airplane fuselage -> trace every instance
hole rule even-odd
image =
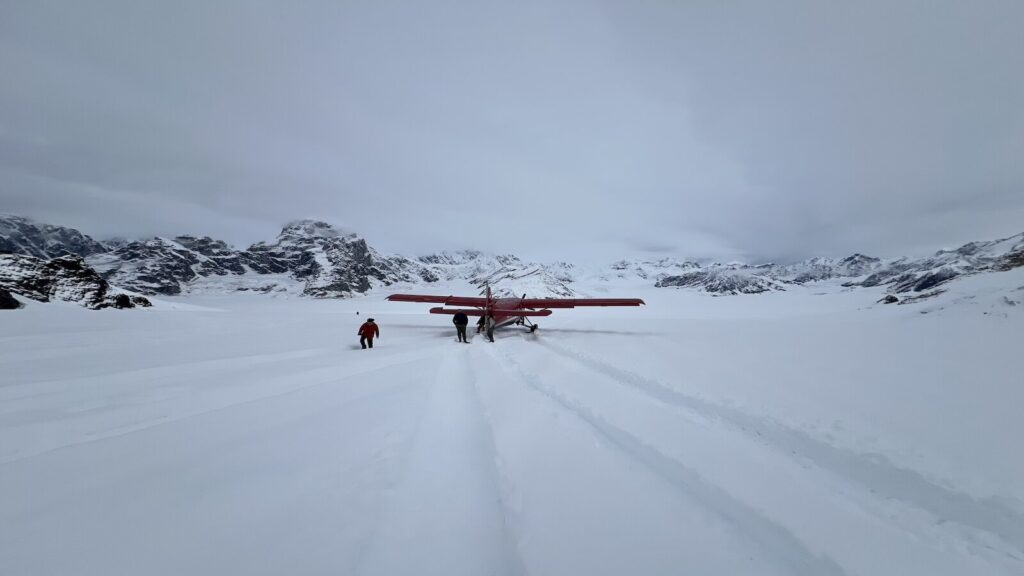
[[[501,312],[493,313],[493,310],[507,311],[521,309],[522,298],[499,298],[493,300],[494,304],[491,310],[494,320],[495,327],[500,327],[515,323],[523,319],[523,316],[512,315],[508,315]]]

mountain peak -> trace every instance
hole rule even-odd
[[[421,255],[417,257],[417,261],[428,264],[453,265],[462,265],[479,259],[484,255],[480,252],[475,250],[467,249],[466,250],[444,251],[426,255]]]
[[[344,236],[355,236],[355,234],[347,231],[335,228],[330,224],[322,221],[310,219],[304,219],[295,221],[289,223],[283,228],[279,237],[299,236],[309,238],[334,238]]]

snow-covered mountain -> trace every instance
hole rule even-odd
[[[526,262],[513,255],[493,255],[471,250],[444,252],[417,257],[417,262],[424,266],[438,279],[447,281],[462,280],[472,283],[482,291],[485,285],[490,285],[495,295],[518,296],[524,293],[534,295],[570,297],[577,294],[571,285],[576,278],[573,265],[563,262],[547,264]]]
[[[693,272],[701,268],[699,263],[687,260],[680,260],[673,258],[663,258],[656,260],[619,260],[598,271],[597,278],[606,281],[614,279],[635,279],[659,281],[667,277]]]
[[[19,254],[0,254],[0,289],[40,302],[59,300],[74,302],[89,308],[96,309],[111,307],[130,308],[136,305],[149,306],[148,300],[141,297],[114,293],[108,282],[92,269],[78,256],[63,256],[47,260]]]
[[[324,222],[305,220],[291,223],[283,229],[273,244],[261,243],[255,244],[242,254],[243,261],[248,268],[259,274],[276,274],[289,273],[306,284],[304,294],[316,297],[341,297],[366,292],[375,285],[388,285],[398,282],[431,282],[437,279],[427,269],[401,257],[391,258],[385,257],[367,245],[366,241],[355,234],[338,230]]]
[[[785,287],[783,283],[771,277],[770,268],[766,268],[736,265],[716,265],[678,275],[664,277],[654,285],[660,287],[697,288],[706,292],[723,295],[754,294],[776,290],[784,291]]]
[[[1002,239],[968,243],[954,250],[940,250],[930,257],[914,260],[903,258],[890,261],[862,280],[847,283],[848,286],[869,287],[887,285],[891,293],[902,294],[910,292],[920,293],[930,291],[957,278],[985,272],[1007,271],[1024,265],[1024,233]]]
[[[781,281],[800,284],[837,278],[853,278],[860,277],[873,272],[882,266],[882,261],[878,258],[866,256],[858,253],[841,259],[822,257],[811,258],[794,264],[778,265],[771,265],[768,274],[773,278]]]
[[[126,243],[110,252],[90,256],[86,262],[105,278],[116,285],[146,294],[172,295],[181,293],[188,283],[199,277],[245,273],[240,255],[225,243],[207,237],[197,238],[187,236],[170,239],[160,237]]]
[[[768,264],[753,266],[735,263],[726,264],[714,263],[683,274],[661,278],[656,285],[660,287],[689,287],[717,294],[746,294],[785,289],[787,285],[806,284],[828,280],[845,279],[844,287],[869,287],[886,286],[890,294],[905,294],[904,298],[889,301],[919,302],[941,293],[941,286],[955,279],[980,273],[1006,271],[1024,265],[1024,233],[1003,239],[968,243],[954,250],[940,250],[931,256],[917,259],[903,258],[887,260],[857,254],[841,259],[819,257],[792,264]]]
[[[21,254],[46,259],[69,255],[87,256],[108,251],[104,245],[74,229],[35,222],[19,216],[0,214],[0,254]]]
[[[161,237],[125,243],[110,252],[89,257],[89,264],[112,282],[143,293],[172,295],[193,290],[198,279],[247,275],[246,281],[226,283],[261,291],[274,291],[281,276],[288,276],[303,283],[303,294],[316,297],[342,297],[365,292],[375,285],[436,280],[426,268],[404,258],[382,256],[355,234],[342,232],[325,223],[307,220],[291,223],[284,228],[273,243],[260,242],[245,250],[236,250],[224,242],[207,237],[182,236],[171,239]],[[199,286],[212,287],[210,282],[200,282]]]
[[[11,292],[35,299],[44,292],[33,288],[26,277],[38,273],[44,285],[67,263],[42,266],[57,256],[77,255],[75,278],[94,277],[140,294],[167,295],[201,292],[251,291],[295,294],[323,298],[349,297],[379,287],[401,283],[427,290],[435,282],[465,281],[482,289],[488,284],[496,294],[569,297],[588,295],[587,291],[624,282],[696,290],[718,295],[758,294],[826,281],[843,281],[846,288],[885,286],[903,302],[917,302],[939,293],[948,281],[978,273],[1003,271],[1024,265],[1024,233],[1001,240],[969,243],[955,250],[942,250],[927,258],[883,260],[859,254],[840,259],[820,257],[789,264],[702,263],[674,258],[622,260],[595,269],[564,262],[542,263],[525,261],[512,254],[489,254],[471,250],[442,252],[411,257],[381,254],[358,235],[316,220],[302,220],[286,225],[273,242],[259,242],[242,251],[214,238],[189,236],[112,241],[102,244],[74,229],[33,222],[23,217],[0,216],[0,252],[34,259],[6,259],[2,262]],[[66,296],[94,307],[99,301],[79,282],[71,291],[56,290],[47,298]],[[20,278],[16,286],[9,279]]]
[[[660,276],[655,285],[659,287],[675,287],[692,288],[718,295],[754,294],[772,291],[784,291],[788,285],[798,285],[840,278],[854,278],[863,276],[879,267],[882,260],[858,254],[840,259],[818,257],[791,264],[773,264],[749,265],[737,262],[723,263],[716,262],[703,266],[687,261],[692,268],[680,274]]]

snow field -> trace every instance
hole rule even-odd
[[[384,293],[347,301],[317,301],[249,295],[173,298],[151,310],[93,312],[70,305],[33,306],[3,318],[0,331],[0,563],[4,574],[681,574],[1024,574],[1024,460],[1015,446],[1024,429],[1018,412],[1024,393],[1013,359],[1024,330],[1017,316],[981,315],[970,305],[922,315],[909,307],[875,307],[869,296],[837,290],[722,299],[673,290],[648,290],[645,309],[557,311],[533,336],[517,329],[499,330],[497,343],[457,344],[448,319],[427,315],[424,306],[383,303]],[[379,320],[382,336],[372,351],[359,351],[355,329],[369,315]]]

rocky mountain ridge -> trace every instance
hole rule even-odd
[[[607,269],[600,271],[599,279],[609,280],[613,278],[626,279],[654,280],[659,281],[669,276],[686,274],[700,269],[701,265],[694,261],[671,258],[663,258],[656,260],[620,260],[609,265]]]
[[[666,276],[655,283],[655,287],[696,288],[703,291],[720,295],[755,294],[771,291],[785,291],[785,283],[773,278],[768,271],[760,270],[756,267],[744,266],[713,266],[678,275]]]
[[[21,254],[43,259],[49,259],[71,255],[85,257],[107,251],[107,247],[75,229],[36,222],[19,216],[0,214],[0,254]]]
[[[491,286],[494,293],[503,296],[515,296],[523,292],[552,296],[571,297],[577,294],[571,286],[575,279],[575,268],[565,261],[546,264],[526,262],[513,255],[507,254],[492,255],[472,250],[463,250],[452,252],[442,252],[418,257],[415,261],[424,266],[439,280],[466,280],[482,290],[486,284]]]
[[[1006,270],[1024,265],[1024,233],[1005,239],[970,243],[953,250],[941,250],[926,258],[885,260],[858,254],[839,259],[819,257],[788,264],[703,263],[672,258],[649,260],[620,260],[603,267],[587,268],[564,262],[542,263],[524,261],[512,254],[488,254],[471,250],[442,252],[414,257],[381,254],[358,235],[313,219],[288,223],[273,242],[259,242],[241,251],[216,238],[188,236],[115,241],[106,246],[73,229],[37,223],[21,217],[0,216],[0,253],[40,261],[6,258],[2,265],[9,269],[0,287],[31,298],[45,293],[25,284],[25,274],[51,275],[66,264],[42,265],[59,257],[84,258],[69,297],[91,307],[100,306],[110,285],[149,295],[171,295],[212,289],[299,293],[320,298],[347,297],[397,283],[430,284],[439,281],[465,280],[481,288],[489,284],[497,294],[530,294],[567,297],[578,295],[576,285],[584,279],[590,283],[628,281],[668,288],[687,288],[719,295],[755,294],[825,281],[840,281],[848,288],[885,286],[889,293],[924,299],[942,285],[963,276]],[[62,289],[53,289],[47,299],[66,292]],[[22,278],[16,286],[11,277]],[[90,291],[82,287],[92,282]]]
[[[258,274],[288,274],[306,283],[304,294],[316,297],[342,297],[366,292],[376,285],[388,285],[398,282],[432,282],[438,279],[426,269],[403,257],[384,257],[355,234],[342,232],[323,222],[304,220],[286,225],[273,244],[257,243],[241,254],[247,268]]]
[[[85,263],[79,255],[67,255],[47,260],[20,254],[0,254],[0,290],[41,302],[60,300],[74,302],[91,309],[113,308],[132,308],[137,305],[147,307],[151,304],[146,298],[115,292],[107,281]]]
[[[988,241],[971,242],[953,250],[939,250],[932,256],[915,260],[903,258],[894,260],[875,270],[863,280],[847,282],[846,286],[872,287],[877,286],[888,286],[891,293],[900,294],[911,292],[919,293],[931,290],[959,277],[986,272],[1007,271],[1024,265],[1024,232],[1007,238]]]

